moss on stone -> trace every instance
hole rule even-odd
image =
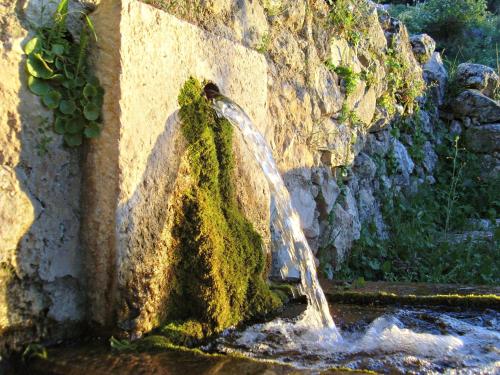
[[[187,346],[192,346],[204,339],[206,328],[198,321],[189,320],[184,322],[172,322],[162,327],[159,331],[162,336],[166,338],[172,343],[176,345]]]
[[[194,78],[190,78],[182,89],[178,99],[180,107],[181,127],[188,144],[188,155],[191,184],[181,197],[172,232],[174,244],[171,255],[173,271],[171,296],[167,315],[168,319],[189,322],[185,327],[196,328],[194,337],[206,336],[221,331],[246,319],[267,314],[281,305],[280,299],[267,287],[263,276],[266,260],[261,237],[242,213],[236,199],[233,183],[234,158],[232,151],[233,128],[227,120],[218,117],[208,101],[202,94],[202,84]],[[180,331],[169,325],[164,328],[169,336]]]
[[[444,306],[471,309],[471,308],[500,310],[500,296],[492,294],[484,295],[477,295],[473,294],[469,295],[447,294],[425,295],[398,295],[393,293],[381,292],[338,291],[340,292],[327,292],[326,295],[328,301],[332,303],[341,303],[365,305],[379,305],[383,306],[388,305],[425,306]]]

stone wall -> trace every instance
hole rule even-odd
[[[84,319],[100,326],[115,326],[139,334],[159,324],[168,276],[169,220],[177,189],[184,184],[184,142],[177,129],[177,93],[189,75],[215,81],[223,93],[244,107],[269,142],[302,221],[303,229],[315,253],[320,250],[324,269],[332,270],[343,261],[365,222],[375,221],[380,236],[387,236],[378,195],[384,186],[399,190],[415,190],[422,181],[431,180],[435,162],[434,141],[426,143],[425,163],[416,163],[409,154],[413,140],[410,134],[397,139],[391,131],[391,123],[410,110],[396,103],[391,112],[381,102],[390,90],[391,73],[386,63],[389,53],[395,53],[405,67],[406,80],[416,85],[424,76],[431,87],[433,104],[442,104],[446,74],[438,55],[424,38],[410,40],[405,27],[368,2],[362,19],[363,33],[357,45],[350,44],[329,19],[329,8],[324,0],[265,1],[249,0],[187,0],[168,7],[169,14],[135,0],[104,0],[92,17],[99,39],[91,54],[97,74],[106,92],[103,106],[104,126],[102,136],[83,147],[83,181],[80,173],[80,151],[64,149],[59,138],[50,131],[50,115],[26,89],[21,46],[29,31],[22,26],[21,19],[39,17],[40,2],[33,2],[26,13],[14,0],[3,0],[0,35],[5,66],[0,85],[1,150],[0,231],[3,240],[0,249],[0,344],[12,346],[44,337],[58,337],[53,329]],[[246,214],[270,245],[270,199],[266,181],[236,133],[237,179],[238,198]],[[352,93],[346,94],[345,79],[327,67],[326,61],[348,67],[366,79],[359,79]],[[437,124],[437,110],[433,107],[419,114],[419,124],[429,136]],[[397,161],[396,174],[379,168],[378,161],[391,156]],[[80,188],[83,196],[82,242],[80,247]],[[42,157],[37,154],[48,135],[52,139]],[[160,9],[169,2],[151,0]],[[70,6],[88,9],[77,1]],[[87,293],[82,292],[87,275]],[[357,121],[345,120],[346,113]]]
[[[2,68],[0,83],[0,353],[46,336],[54,338],[77,334],[76,324],[84,318],[85,297],[84,292],[85,279],[82,267],[82,250],[80,246],[80,195],[81,185],[80,150],[68,150],[62,146],[62,138],[51,131],[51,113],[43,108],[38,98],[27,89],[22,47],[33,32],[26,26],[33,8],[23,2],[5,0],[0,3],[0,35]]]

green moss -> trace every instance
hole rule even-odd
[[[398,295],[393,293],[381,292],[372,292],[342,291],[344,292],[327,293],[327,298],[329,302],[336,303],[344,303],[365,305],[369,304],[380,305],[396,305],[419,306],[442,306],[485,309],[486,308],[500,310],[500,296],[492,294],[484,295],[463,295],[453,294],[421,295]]]
[[[173,234],[175,245],[171,255],[173,268],[171,301],[184,301],[180,304],[169,303],[168,319],[196,322],[200,324],[196,330],[196,337],[219,332],[246,319],[266,314],[282,305],[279,299],[266,285],[263,274],[266,262],[262,240],[251,224],[243,215],[237,203],[233,183],[234,158],[232,151],[233,128],[227,120],[218,118],[207,99],[203,96],[201,83],[192,78],[187,81],[178,98],[182,123],[182,131],[188,143],[188,154],[192,184],[182,195],[174,225]],[[164,330],[170,335],[178,331],[167,325]]]
[[[191,320],[183,322],[172,322],[162,327],[159,331],[161,335],[169,340],[172,344],[184,346],[192,346],[204,339],[205,333],[208,330],[200,322]]]

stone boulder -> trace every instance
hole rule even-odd
[[[500,151],[500,123],[495,124],[490,124],[475,126],[471,127],[466,130],[465,137],[466,145],[468,149],[474,152],[483,153],[491,153]]]
[[[417,60],[422,64],[426,64],[431,58],[436,48],[436,44],[434,40],[428,35],[424,33],[425,34],[420,34],[411,36],[410,41],[412,48],[414,54]]]
[[[468,89],[458,95],[452,103],[453,111],[455,115],[462,118],[469,117],[478,121],[481,123],[495,123],[500,121],[500,103],[488,97],[479,91],[472,89]]]
[[[457,83],[462,87],[468,89],[475,89],[482,92],[485,96],[492,97],[495,91],[500,83],[500,79],[494,69],[484,65],[469,63],[461,63],[457,69]]]

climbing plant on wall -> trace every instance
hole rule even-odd
[[[87,62],[87,50],[90,37],[96,38],[94,28],[89,18],[82,13],[84,22],[78,42],[68,30],[66,22],[68,14],[68,0],[61,0],[51,19],[36,30],[36,35],[25,44],[24,51],[27,55],[26,68],[28,75],[28,86],[31,92],[40,97],[44,106],[52,110],[54,115],[53,128],[54,132],[64,136],[64,141],[67,146],[74,147],[81,145],[84,137],[93,138],[100,134],[101,126],[100,122],[103,93],[98,81],[90,72]]]

